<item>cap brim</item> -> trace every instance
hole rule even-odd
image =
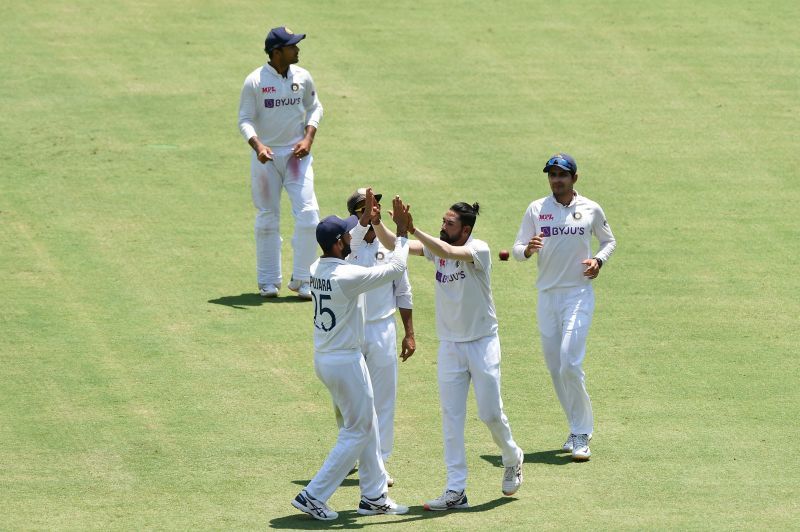
[[[283,46],[289,46],[294,45],[298,43],[306,37],[306,34],[294,34]]]
[[[381,198],[382,198],[382,194],[374,194],[374,197],[376,202],[380,202]]]
[[[346,227],[346,231],[349,232],[357,225],[359,221],[359,217],[354,214],[345,219],[344,220]]]

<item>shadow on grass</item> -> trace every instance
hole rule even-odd
[[[359,486],[359,480],[356,476],[356,478],[347,478],[342,482],[340,486],[349,487]],[[304,487],[310,483],[310,479],[308,480],[293,480],[292,483]]]
[[[571,454],[567,453],[560,449],[552,450],[529,453],[525,453],[524,463],[532,463],[556,465],[565,465],[573,462]],[[498,455],[481,455],[481,458],[496,467],[502,467],[502,457]]]
[[[295,510],[296,514],[276,518],[269,521],[269,527],[276,529],[304,529],[308,530],[327,529],[355,529],[369,526],[406,523],[443,518],[455,512],[462,513],[474,513],[487,511],[518,500],[512,497],[503,497],[465,509],[448,511],[427,511],[421,506],[412,506],[406,514],[397,516],[393,515],[362,516],[354,510],[340,511],[337,519],[332,521],[318,521],[308,515]]]
[[[300,298],[294,295],[289,295],[281,297],[271,298],[265,298],[257,293],[243,293],[236,296],[223,296],[216,299],[207,300],[209,303],[227,306],[238,309],[246,309],[246,307],[256,307],[264,305],[291,303],[308,303],[309,301]]]

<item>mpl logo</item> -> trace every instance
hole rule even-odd
[[[539,220],[554,220],[553,214],[540,214],[539,216]]]
[[[551,235],[551,227],[549,226],[544,226],[542,227],[541,228],[541,232],[543,235],[543,237],[550,237]]]
[[[274,87],[271,86],[267,87],[262,87],[262,94],[266,94],[275,93],[277,92],[277,89]]]
[[[446,264],[446,259],[440,258],[439,261],[439,266],[443,268]]]

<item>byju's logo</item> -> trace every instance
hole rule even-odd
[[[575,236],[584,235],[586,231],[584,227],[578,226],[567,226],[563,227],[555,226],[552,227],[549,226],[540,228],[542,233],[544,237],[553,237],[561,235],[566,236],[574,235]]]
[[[301,102],[301,98],[292,98],[270,99],[265,99],[264,102],[266,108],[272,108],[299,104]]]

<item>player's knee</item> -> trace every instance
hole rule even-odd
[[[479,417],[483,423],[490,427],[494,425],[501,424],[503,415],[501,410],[492,409],[492,410],[483,412],[479,412]]]
[[[297,230],[315,231],[320,220],[319,217],[319,211],[316,209],[308,209],[301,211],[296,217],[295,224]]]
[[[564,380],[579,380],[583,377],[583,373],[581,365],[565,364],[560,367],[559,376]]]
[[[279,231],[279,217],[276,213],[268,211],[259,211],[255,219],[255,229],[256,233],[265,234],[273,233]]]

